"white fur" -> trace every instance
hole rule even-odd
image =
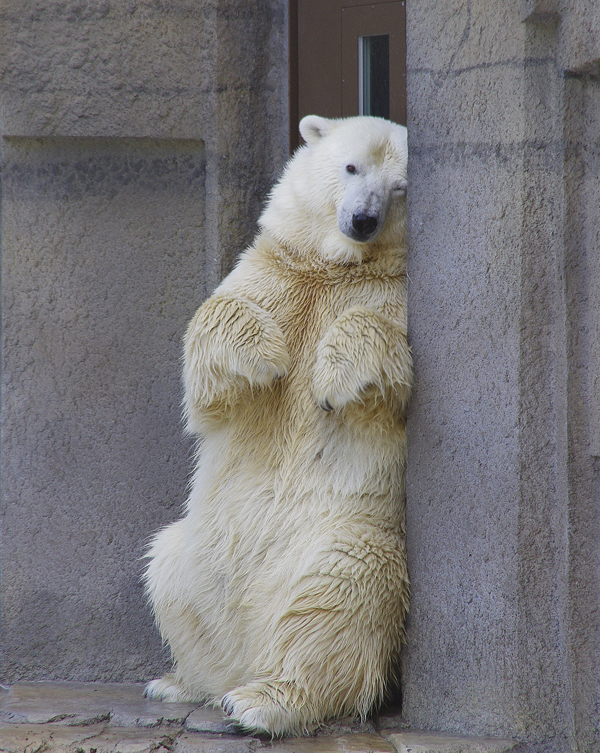
[[[217,702],[246,728],[276,735],[297,734],[330,717],[349,714],[366,715],[382,698],[399,653],[408,598],[404,542],[405,407],[410,393],[411,359],[406,337],[405,202],[407,150],[405,128],[374,117],[334,121],[310,116],[300,123],[307,144],[291,159],[260,220],[262,230],[235,269],[196,313],[185,336],[185,406],[188,428],[202,437],[185,517],[156,534],[149,553],[147,587],[161,633],[170,646],[175,664],[174,674],[148,684],[146,693],[153,698]],[[349,237],[347,214],[367,208],[382,218],[373,239],[362,243]]]

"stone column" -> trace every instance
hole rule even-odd
[[[598,14],[596,3],[508,2],[462,1],[407,4],[410,183],[409,328],[415,357],[416,383],[409,422],[408,504],[409,562],[413,597],[403,669],[404,710],[414,726],[465,733],[517,737],[529,751],[593,751],[598,744],[600,589],[600,485],[595,414],[599,304],[590,275],[597,275],[598,161],[599,157]]]

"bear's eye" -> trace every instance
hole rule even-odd
[[[357,171],[357,170],[356,166],[352,164],[348,164],[346,167],[346,171],[351,174],[355,174]]]
[[[405,193],[407,188],[407,181],[398,181],[393,184],[392,189],[396,192],[401,192]]]

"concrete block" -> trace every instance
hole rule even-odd
[[[3,679],[141,680],[159,676],[170,664],[145,603],[140,582],[143,552],[151,534],[176,517],[185,499],[192,442],[180,432],[180,339],[196,307],[227,272],[252,235],[265,195],[287,157],[287,77],[281,75],[287,54],[287,17],[285,0],[261,0],[250,9],[238,0],[155,2],[8,1],[0,13],[2,29],[3,259],[4,366],[3,517]]]
[[[571,673],[573,678],[574,750],[600,750],[600,707],[598,703],[598,690],[600,683],[600,526],[600,335],[600,161],[600,79],[589,76],[578,76],[565,79],[566,98],[565,106],[568,141],[565,164],[565,246],[564,250],[566,307],[565,336],[569,367],[568,392],[569,437],[568,520],[569,542],[569,609]]]
[[[518,12],[511,3],[490,3],[483,0],[451,0],[434,6],[424,3],[416,3],[407,8],[407,29],[409,68],[423,69],[437,72],[440,78],[456,75],[471,68],[483,68],[482,61],[500,77],[504,75],[504,67],[522,55],[523,35]],[[422,44],[421,35],[426,32],[428,44]]]
[[[546,24],[553,23],[557,23],[560,15],[560,4],[558,0],[521,0],[521,17],[523,21],[534,23],[541,23]]]
[[[564,98],[574,79],[565,79],[555,61],[561,25],[523,24],[517,34],[522,51],[501,65],[482,60],[472,68],[453,67],[468,45],[468,36],[452,62],[441,65],[428,31],[449,8],[445,2],[419,8],[408,5],[409,27],[409,153],[409,333],[414,353],[416,378],[408,426],[407,522],[412,601],[408,622],[408,644],[402,658],[404,712],[412,725],[465,734],[518,738],[528,750],[572,751],[597,744],[597,714],[576,690],[585,676],[586,698],[595,697],[591,681],[596,665],[598,626],[582,615],[598,612],[590,606],[574,620],[567,616],[575,603],[597,604],[597,547],[592,543],[597,529],[598,474],[582,451],[589,448],[589,408],[584,410],[586,359],[590,357],[587,259],[595,258],[586,228],[587,201],[597,204],[595,187],[586,187],[586,175],[596,176],[597,80],[581,76],[581,99]],[[494,10],[489,3],[469,3],[471,18],[486,6],[490,34],[502,33],[503,13],[513,14],[503,28],[511,29],[520,12],[516,2]],[[422,24],[410,21],[411,13],[427,13]],[[465,4],[454,6],[464,22]],[[410,64],[413,49],[419,65]]]
[[[2,22],[4,26],[3,61],[5,72],[2,111],[4,134],[14,136],[113,136],[179,138],[199,138],[202,132],[199,126],[206,117],[210,101],[207,95],[213,87],[215,3],[205,3],[200,13],[194,0],[177,0],[166,5],[141,2],[111,3],[106,0],[93,3],[63,2],[40,0],[13,0],[3,4]]]
[[[558,58],[559,64],[562,68],[571,72],[592,74],[596,76],[600,75],[600,7],[595,0],[579,0],[575,2],[561,2],[561,20],[558,44]]]
[[[523,72],[517,64],[506,64],[501,75],[493,68],[475,68],[466,70],[459,75],[446,75],[439,71],[426,69],[408,70],[407,79],[410,90],[414,92],[411,102],[411,127],[409,131],[409,144],[421,145],[445,142],[468,143],[475,145],[492,144],[500,148],[509,146],[522,139],[523,101],[516,93],[521,87]],[[443,109],[431,103],[447,102]],[[502,102],[502,107],[495,108],[492,103]]]
[[[477,738],[426,732],[418,730],[411,730],[384,735],[392,743],[397,753],[509,753],[517,748],[516,741],[491,738]]]

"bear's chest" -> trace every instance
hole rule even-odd
[[[345,279],[341,276],[331,279],[303,274],[291,274],[284,270],[273,274],[268,282],[255,289],[254,301],[272,315],[284,334],[287,346],[293,361],[300,361],[306,365],[313,361],[317,345],[328,329],[341,314],[356,306],[365,307],[400,322],[404,317],[404,298],[403,291],[394,278],[353,278]]]

